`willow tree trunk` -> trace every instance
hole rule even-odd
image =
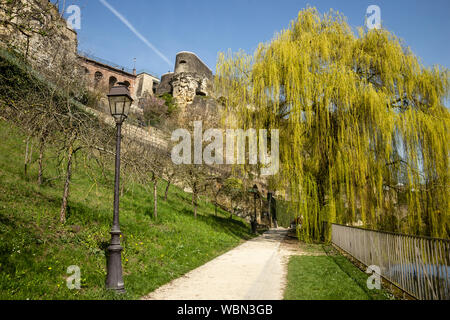
[[[66,176],[63,195],[61,208],[60,213],[60,220],[61,224],[66,222],[66,218],[67,206],[70,189],[71,172],[72,168],[72,161],[74,152],[72,146],[69,147],[68,155],[68,159],[66,172]]]

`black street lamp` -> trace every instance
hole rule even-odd
[[[271,192],[267,192],[268,208],[269,224],[270,229],[272,226],[272,200],[273,196]]]
[[[252,192],[254,196],[254,215],[251,221],[252,232],[256,234],[257,232],[257,218],[256,205],[256,201],[259,196],[259,193],[257,185],[255,184],[251,190],[251,194]]]
[[[122,272],[121,253],[123,248],[120,244],[120,237],[121,233],[119,223],[119,194],[120,172],[120,158],[121,136],[121,129],[123,121],[127,118],[131,104],[133,100],[130,95],[128,88],[124,83],[120,82],[116,86],[112,87],[108,95],[110,110],[111,114],[114,118],[116,123],[116,147],[115,170],[114,208],[112,228],[110,232],[111,236],[111,242],[108,248],[107,274],[106,285],[107,289],[111,289],[120,292],[125,292]]]

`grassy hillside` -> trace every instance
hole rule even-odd
[[[229,220],[222,210],[215,218],[213,205],[204,201],[200,201],[197,221],[193,217],[190,195],[175,187],[171,186],[167,203],[159,198],[158,219],[153,219],[153,197],[143,186],[135,184],[121,199],[120,223],[122,234],[124,279],[127,292],[123,295],[116,295],[105,290],[106,264],[105,251],[110,238],[109,231],[112,220],[113,178],[111,167],[105,179],[100,173],[100,169],[81,154],[77,155],[70,196],[67,223],[61,226],[58,221],[62,189],[62,179],[47,181],[42,187],[37,185],[37,162],[31,166],[28,176],[24,177],[23,162],[25,147],[25,137],[18,129],[0,119],[0,299],[96,299],[115,298],[136,299],[169,281],[197,267],[237,245],[243,240],[252,238],[248,225],[241,220]],[[81,290],[69,290],[66,285],[67,269],[72,264],[81,268],[82,286]],[[45,177],[50,178],[59,176],[56,160],[51,158],[54,152],[49,149],[46,159]],[[165,182],[159,184],[158,194],[162,195],[165,186]]]

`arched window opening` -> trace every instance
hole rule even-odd
[[[112,75],[109,79],[109,89],[111,89],[117,82],[117,78],[113,76]]]
[[[98,82],[102,80],[103,76],[103,75],[100,71],[96,71],[98,72],[95,72],[94,78],[96,82]]]

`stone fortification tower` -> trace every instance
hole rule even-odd
[[[161,82],[156,91],[157,96],[166,93],[171,93],[176,100],[178,105],[183,109],[185,109],[187,105],[192,104],[196,96],[208,96],[211,94],[213,81],[213,76],[212,72],[201,59],[197,57],[194,53],[184,51],[177,54],[176,57],[174,72],[164,74],[161,78]]]

